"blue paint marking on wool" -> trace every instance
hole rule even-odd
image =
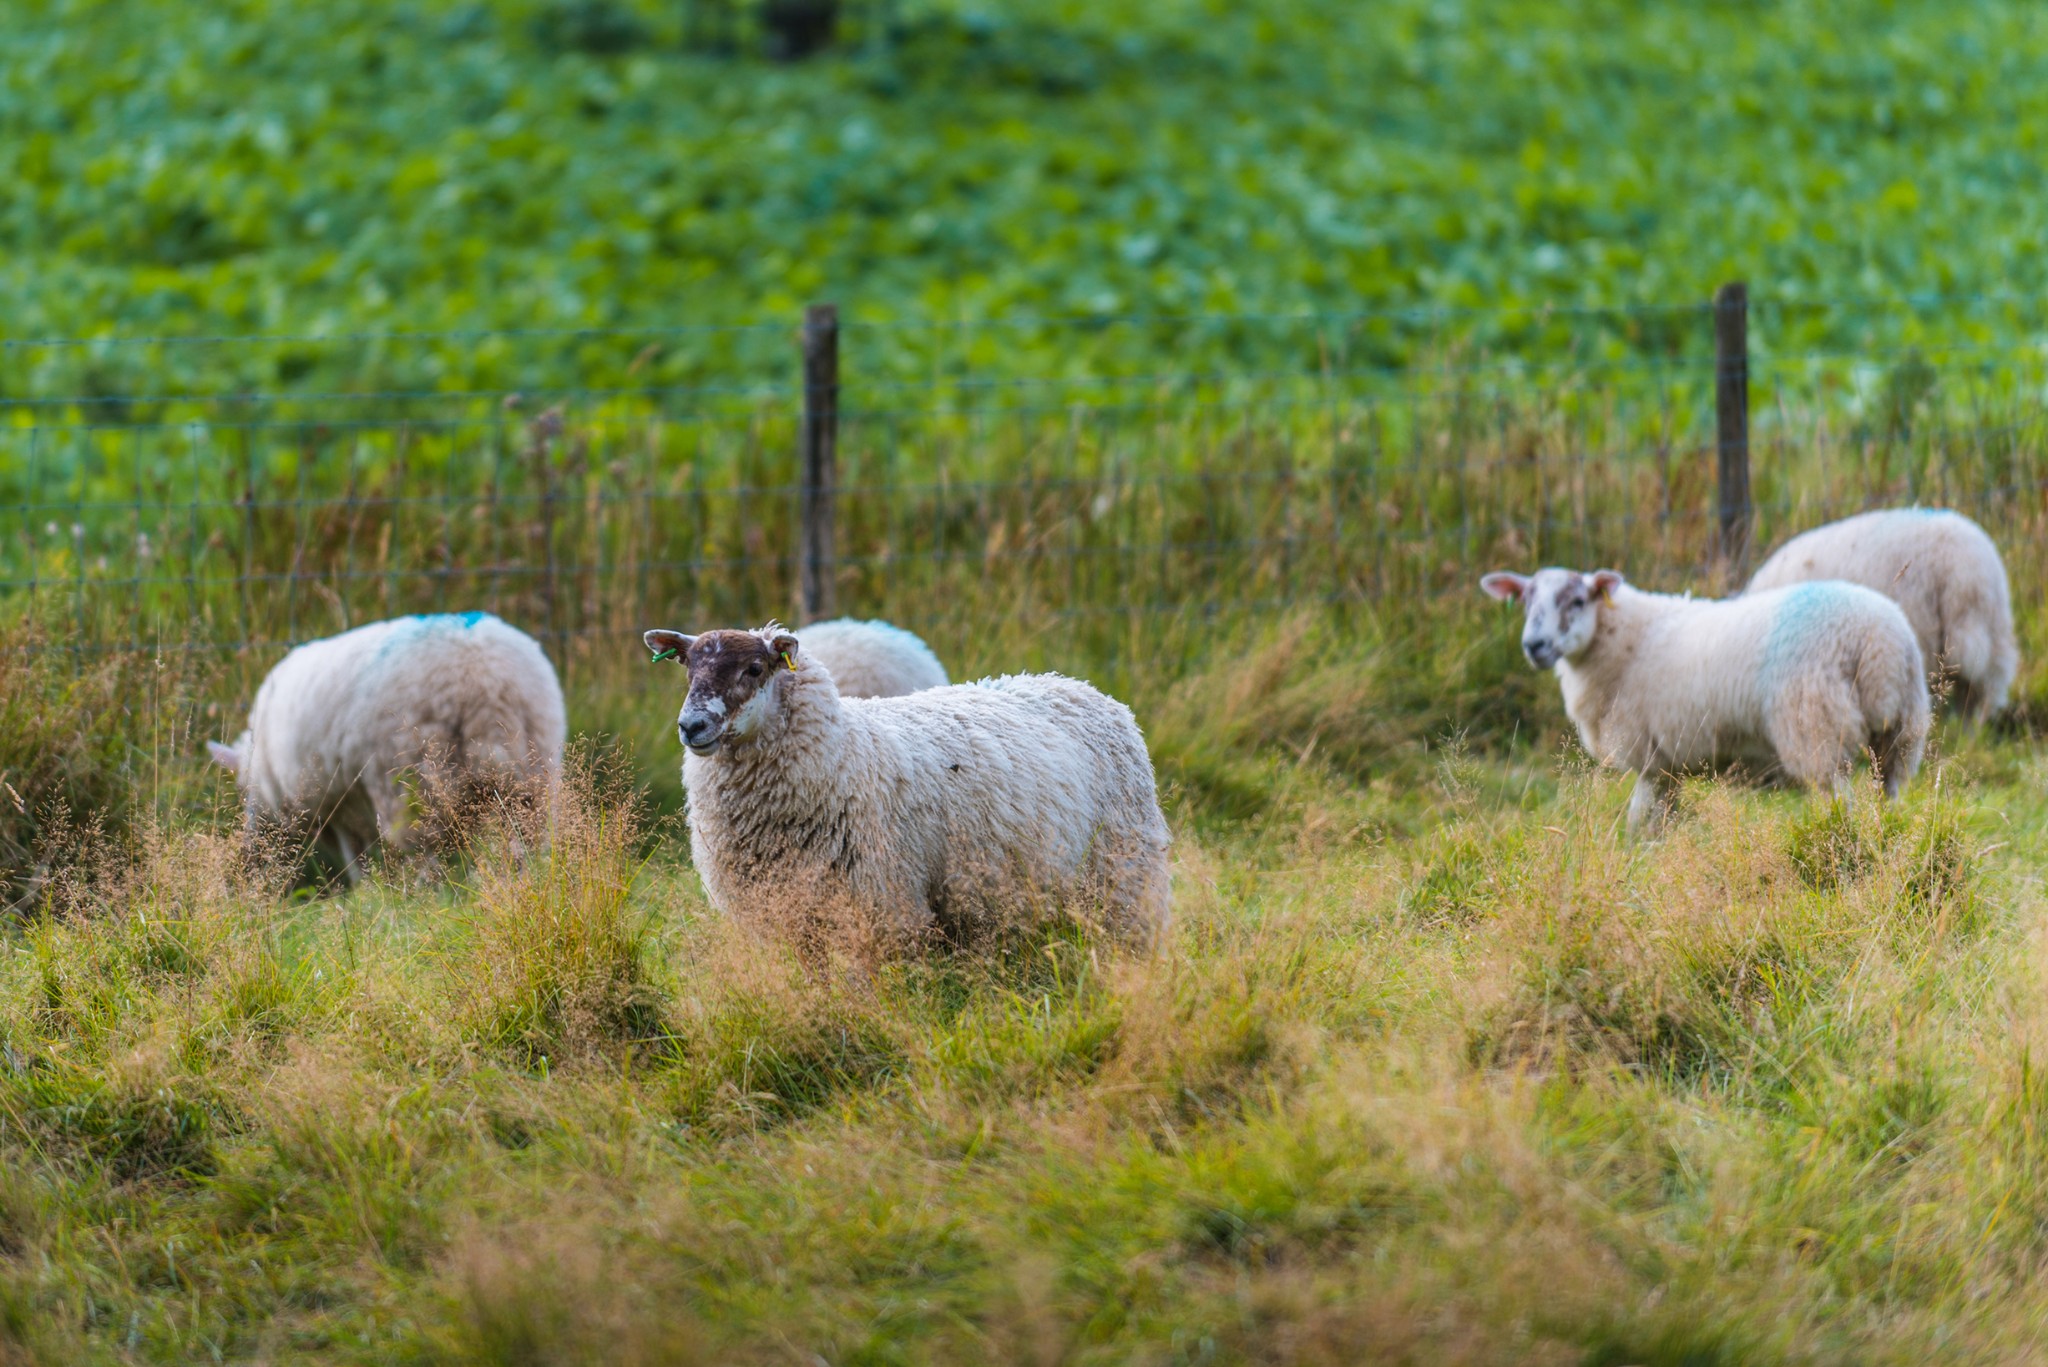
[[[1843,613],[1859,592],[1854,586],[1836,581],[1817,581],[1798,585],[1786,591],[1775,612],[1766,641],[1762,669],[1763,683],[1770,684],[1796,665],[1811,647],[1817,633],[1825,624]]]
[[[460,613],[427,613],[411,614],[394,624],[398,629],[389,633],[377,652],[377,659],[382,660],[390,656],[392,652],[437,630],[464,630],[472,628],[493,614],[479,610],[471,610]]]
[[[411,614],[407,620],[429,625],[444,623],[458,623],[465,628],[473,627],[490,614],[480,610],[470,610],[460,613],[425,613]]]

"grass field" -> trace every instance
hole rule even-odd
[[[221,490],[216,535],[187,506],[106,504],[107,545],[181,544],[198,583],[134,559],[86,576],[83,536],[19,540],[45,587],[8,605],[0,667],[0,864],[21,907],[0,957],[0,1345],[19,1361],[1510,1361],[1603,1363],[2025,1361],[2043,1327],[2048,1103],[2031,1051],[2048,1040],[2041,912],[2048,519],[2034,404],[1941,385],[1863,411],[1780,411],[1756,453],[1766,540],[1836,509],[1945,492],[1987,521],[2009,555],[2026,665],[2011,716],[1984,734],[1948,727],[1905,804],[1836,810],[1787,792],[1700,781],[1664,841],[1621,840],[1625,780],[1590,772],[1568,746],[1554,684],[1519,661],[1513,617],[1474,591],[1478,569],[1548,560],[1619,563],[1644,585],[1714,590],[1701,451],[1587,457],[1653,430],[1655,417],[1573,391],[1516,405],[1460,393],[1396,409],[1149,413],[1093,443],[952,441],[984,483],[868,484],[845,512],[846,601],[928,629],[958,676],[1051,667],[1094,679],[1131,703],[1145,727],[1175,834],[1176,928],[1157,959],[1131,960],[1058,926],[995,952],[822,973],[711,914],[684,854],[670,672],[643,665],[642,620],[755,619],[788,599],[787,565],[749,537],[777,505],[743,475],[780,443],[729,430],[738,489],[636,449],[675,551],[638,540],[637,504],[572,495],[538,540],[505,501],[415,499],[397,464],[379,474],[392,501],[284,502],[268,524]],[[437,563],[529,577],[494,585],[507,614],[539,631],[561,600],[571,715],[591,777],[546,858],[521,860],[492,838],[326,897],[240,849],[233,793],[204,764],[201,740],[231,734],[275,645],[183,651],[184,638],[324,630],[464,591]],[[683,553],[687,577],[585,573]],[[541,544],[579,572],[535,578]]]
[[[1156,961],[1124,958],[1057,927],[983,957],[930,957],[862,976],[811,970],[710,914],[669,817],[672,696],[643,672],[585,686],[625,721],[546,858],[521,862],[488,841],[437,869],[398,862],[350,896],[297,895],[242,855],[184,728],[214,726],[190,697],[111,745],[134,804],[125,840],[78,838],[0,965],[0,1337],[13,1361],[1413,1361],[1637,1363],[2026,1360],[2041,1335],[2048,1096],[2032,1051],[2048,1046],[2039,867],[2045,754],[2024,728],[1976,734],[1948,725],[1908,802],[1835,809],[1791,793],[1700,781],[1666,840],[1632,847],[1618,833],[1627,788],[1562,749],[1550,683],[1517,667],[1512,626],[1474,600],[1420,619],[1315,613],[1206,629],[1212,649],[1129,685],[1158,760],[1175,832],[1176,929]],[[1416,698],[1456,689],[1514,689],[1498,728],[1445,734]],[[13,698],[43,689],[51,734],[79,682],[61,655],[10,680]],[[622,747],[644,748],[653,794],[619,781]]]

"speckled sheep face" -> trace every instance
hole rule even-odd
[[[1494,598],[1520,602],[1526,613],[1521,645],[1526,658],[1536,668],[1549,669],[1584,652],[1596,635],[1600,606],[1623,580],[1619,573],[1606,569],[1587,575],[1561,568],[1546,568],[1529,577],[1500,571],[1482,578],[1480,587]]]
[[[655,629],[644,634],[646,645],[658,655],[672,649],[688,671],[689,689],[677,723],[679,737],[691,753],[708,759],[728,741],[743,741],[755,735],[773,707],[779,675],[792,671],[798,643],[794,636],[778,630],[751,631],[719,630],[695,636]]]

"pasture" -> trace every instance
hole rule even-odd
[[[0,22],[0,851],[0,1363],[1893,1363],[2035,1361],[2048,1326],[2048,921],[2048,459],[2035,174],[2048,31],[2028,5],[1208,4],[883,4],[892,28],[804,64],[692,46],[713,3],[24,0]],[[958,678],[1058,669],[1128,701],[1144,730],[1173,837],[1174,927],[1149,958],[1054,924],[977,949],[823,965],[716,915],[688,858],[672,666],[649,669],[639,633],[797,618],[801,306],[826,297],[846,315],[831,583],[840,609],[916,628]],[[1711,288],[1747,277],[1756,546],[1857,508],[1926,501],[1977,517],[2006,553],[2024,662],[2010,710],[1983,730],[1944,718],[1903,802],[1832,804],[1735,774],[1691,778],[1661,839],[1625,839],[1629,778],[1593,768],[1481,572],[1613,564],[1641,587],[1719,594],[1736,580],[1715,542]],[[567,690],[572,780],[549,842],[487,819],[344,890],[301,850],[245,846],[235,787],[205,761],[288,645],[396,614],[493,609],[544,644]]]
[[[593,757],[547,857],[521,859],[486,838],[438,870],[398,861],[348,896],[287,895],[275,872],[246,864],[182,737],[130,738],[136,780],[178,791],[11,933],[1,986],[5,1337],[17,1359],[524,1362],[1105,1360],[1868,1361],[2024,1359],[2038,1338],[2042,1166],[2041,749],[2026,733],[1945,730],[1908,800],[1839,810],[1795,794],[1700,780],[1666,840],[1629,846],[1619,833],[1626,781],[1586,771],[1547,724],[1511,734],[1437,735],[1377,701],[1515,667],[1508,622],[1462,611],[1459,641],[1418,640],[1370,617],[1241,624],[1209,665],[1139,676],[1131,694],[1159,760],[1175,835],[1175,932],[1158,960],[1133,961],[1057,929],[983,954],[915,958],[864,979],[820,972],[712,915],[659,806]],[[648,716],[631,741],[669,770],[671,693],[640,673],[614,685]],[[64,665],[9,681],[73,699],[82,685]]]
[[[488,825],[434,857],[391,858],[348,894],[321,893],[318,868],[246,857],[233,792],[200,758],[204,738],[231,734],[274,644],[234,645],[245,622],[279,632],[284,588],[318,614],[430,605],[398,560],[354,589],[312,537],[253,538],[250,574],[167,587],[213,613],[147,615],[158,642],[110,642],[123,593],[58,576],[8,626],[1,832],[21,906],[0,979],[5,1335],[22,1360],[567,1361],[1813,1361],[2025,1358],[2039,1330],[2043,1006],[2040,488],[2024,427],[1933,413],[1890,433],[1840,423],[1760,446],[1772,530],[1947,479],[2007,547],[2026,662],[2011,713],[1983,732],[1947,721],[1905,802],[1842,808],[1736,779],[1694,781],[1665,839],[1625,841],[1626,779],[1593,771],[1569,741],[1553,683],[1518,657],[1519,617],[1476,592],[1478,566],[1610,552],[1645,584],[1715,587],[1704,509],[1673,511],[1653,454],[1594,464],[1498,407],[1458,450],[1468,489],[1403,444],[1331,477],[1213,479],[1092,528],[1082,519],[1111,483],[1024,479],[983,489],[951,534],[985,539],[981,555],[876,557],[873,599],[854,563],[840,591],[922,626],[959,678],[1029,666],[1088,676],[1131,703],[1146,731],[1174,835],[1175,927],[1157,959],[1136,959],[1057,927],[987,949],[828,972],[712,914],[687,859],[676,776],[676,671],[645,665],[632,602],[554,592],[597,609],[549,640],[566,668],[577,794],[545,857],[517,851]],[[692,598],[790,600],[790,562],[735,557],[727,569],[648,567],[649,613],[694,622]],[[545,616],[547,575],[478,550],[501,611]],[[1178,467],[1213,470],[1245,424],[1149,437]],[[1693,446],[1671,463],[1695,503],[1708,457]],[[1097,534],[1106,564],[1042,554]],[[1197,517],[1236,513],[1257,535],[1219,538]],[[634,526],[598,503],[582,535]],[[898,510],[919,488],[848,496]],[[1981,480],[1998,460],[2018,494]]]

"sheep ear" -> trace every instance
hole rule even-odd
[[[242,761],[242,756],[236,748],[209,739],[207,743],[208,752],[214,762],[231,774],[238,774]]]
[[[794,658],[799,646],[798,639],[790,633],[782,632],[774,636],[770,642],[770,648],[778,655],[783,657],[794,668]]]
[[[1588,580],[1593,597],[1604,600],[1609,598],[1613,590],[1623,585],[1626,581],[1619,572],[1604,569],[1595,572]]]
[[[1509,572],[1495,572],[1483,576],[1479,583],[1482,590],[1494,599],[1505,601],[1522,601],[1531,581],[1529,577]]]
[[[683,661],[683,657],[696,640],[696,636],[665,629],[651,629],[643,633],[643,642],[656,661],[665,658],[673,658],[680,665]]]

